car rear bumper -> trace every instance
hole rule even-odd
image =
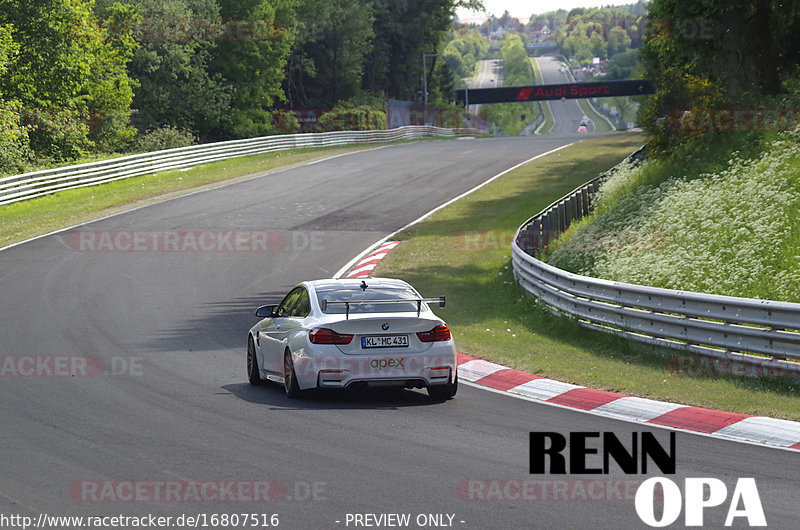
[[[444,343],[438,344],[423,354],[386,353],[359,355],[335,354],[320,356],[296,355],[294,359],[296,378],[301,389],[317,387],[322,388],[347,388],[353,386],[394,386],[416,388],[449,383],[456,372],[457,365],[455,349],[451,341]]]

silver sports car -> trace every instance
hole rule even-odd
[[[433,399],[450,399],[456,394],[458,382],[455,346],[447,325],[432,312],[428,304],[434,302],[444,308],[445,298],[425,299],[407,283],[396,279],[367,278],[367,279],[332,279],[303,282],[291,290],[280,304],[259,307],[255,315],[263,319],[250,329],[248,337],[247,366],[249,381],[255,385],[266,379],[283,383],[288,396],[295,397],[303,390],[314,388],[349,388],[369,386],[395,386],[409,388],[425,388]]]

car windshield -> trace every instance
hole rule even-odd
[[[330,314],[345,314],[347,310],[347,304],[330,302],[350,302],[349,309],[350,314],[362,313],[407,312],[417,312],[417,301],[421,297],[412,289],[371,287],[366,290],[359,288],[350,290],[318,291],[317,296],[321,308],[325,299],[329,303],[323,313]],[[397,303],[369,303],[369,301],[391,301],[397,299]],[[427,310],[427,305],[422,302],[421,310]]]

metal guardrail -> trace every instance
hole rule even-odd
[[[187,168],[202,164],[238,157],[304,147],[322,147],[363,143],[385,142],[435,136],[454,136],[460,134],[481,134],[478,129],[446,129],[430,126],[405,126],[394,129],[374,131],[350,131],[281,135],[197,145],[141,154],[130,155],[107,160],[32,172],[0,178],[0,206],[64,190],[100,184],[113,181],[162,171]]]
[[[524,223],[518,230],[512,243],[512,260],[515,278],[528,294],[538,299],[553,312],[577,319],[581,325],[659,346],[684,350],[720,360],[761,368],[758,374],[800,375],[800,352],[800,304],[664,289],[605,280],[569,273],[536,259],[533,255],[546,247],[552,237],[565,230],[571,222],[588,214],[593,197],[606,173],[569,193]]]

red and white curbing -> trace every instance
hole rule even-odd
[[[497,390],[540,400],[545,402],[597,413],[622,420],[660,425],[683,430],[713,435],[731,439],[791,449],[800,451],[800,423],[796,422],[662,402],[578,386],[541,377],[459,353],[458,358],[458,371],[460,379]]]
[[[584,387],[541,377],[459,353],[458,358],[458,371],[460,379],[493,389],[553,404],[591,412],[626,421],[645,423],[741,441],[800,451],[800,423],[791,421],[721,411],[658,401]],[[401,242],[391,241],[383,243],[353,267],[346,278],[367,278],[380,261]]]
[[[394,248],[401,242],[389,241],[382,244],[371,253],[365,257],[347,274],[346,278],[359,278],[368,277],[380,261]]]

